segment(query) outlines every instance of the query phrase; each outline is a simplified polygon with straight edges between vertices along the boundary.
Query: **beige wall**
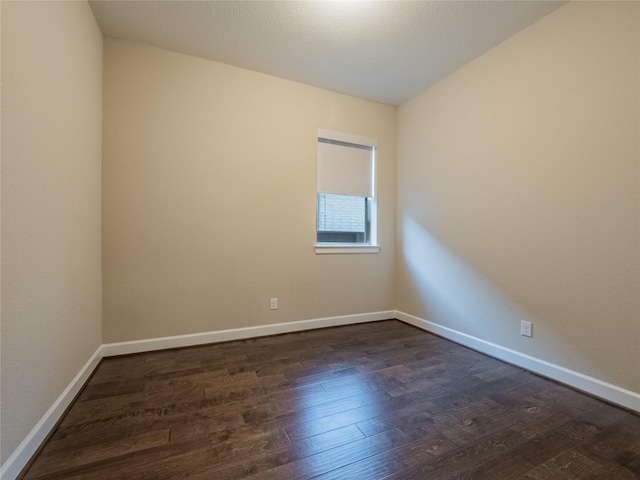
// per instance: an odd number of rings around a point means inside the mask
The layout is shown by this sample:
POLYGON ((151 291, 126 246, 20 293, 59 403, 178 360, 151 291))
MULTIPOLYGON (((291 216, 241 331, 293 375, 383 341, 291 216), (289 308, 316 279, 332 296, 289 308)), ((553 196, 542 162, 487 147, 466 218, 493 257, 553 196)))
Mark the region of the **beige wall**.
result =
POLYGON ((102 37, 87 3, 67 2, 2 2, 2 225, 1 420, 0 433, 3 463, 68 385, 101 343, 101 268, 100 264, 101 230, 101 168, 102 37))
POLYGON ((105 343, 393 309, 395 218, 395 109, 286 80, 164 50, 106 38, 105 42, 103 182, 103 333, 105 343), (316 141, 318 127, 378 138, 379 240, 383 250, 378 254, 344 255, 314 255, 315 234, 316 141), (279 310, 269 311, 269 297, 279 297, 279 310))
POLYGON ((398 189, 396 198, 396 109, 214 62, 106 38, 103 88, 102 40, 88 5, 78 2, 2 2, 2 191, 1 460, 5 461, 101 343, 101 239, 103 266, 103 339, 104 343, 384 310, 397 309, 639 392, 640 299, 640 91, 639 4, 575 3, 566 5, 404 105, 398 111, 398 189), (318 127, 378 138, 380 255, 314 255, 315 228, 316 135, 318 127), (519 319, 534 321, 534 338, 519 336, 519 319), (280 309, 269 311, 269 297, 280 297, 280 309), (99 166, 102 122, 104 163, 99 166))
POLYGON ((640 5, 636 3, 579 2, 567 4, 399 108, 398 117, 398 249, 397 308, 408 313, 640 393, 640 187, 640 97, 640 5), (519 335, 520 319, 533 320, 534 336, 531 340, 519 335))

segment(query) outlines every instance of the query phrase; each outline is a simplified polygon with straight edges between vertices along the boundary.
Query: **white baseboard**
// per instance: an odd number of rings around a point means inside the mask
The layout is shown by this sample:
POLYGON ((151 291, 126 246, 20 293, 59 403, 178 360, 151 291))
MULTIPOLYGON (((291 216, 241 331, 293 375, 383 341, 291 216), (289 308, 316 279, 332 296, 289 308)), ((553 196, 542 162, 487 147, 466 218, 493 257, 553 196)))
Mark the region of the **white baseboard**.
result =
POLYGON ((640 412, 640 394, 616 386, 597 379, 449 328, 400 311, 382 311, 367 313, 323 318, 192 334, 107 344, 101 345, 54 403, 0 469, 0 480, 14 480, 27 464, 95 369, 103 357, 237 340, 284 333, 369 322, 395 318, 406 323, 436 334, 460 344, 515 365, 568 385, 629 409, 640 412))
POLYGON ((165 349, 191 346, 237 340, 307 330, 376 321, 395 318, 396 311, 381 311, 375 312, 322 318, 282 323, 199 333, 115 343, 104 344, 102 348, 104 357, 165 349))
POLYGON ((0 479, 5 480, 14 480, 24 468, 54 427, 95 369, 103 356, 102 351, 102 346, 100 346, 53 404, 34 427, 27 436, 7 460, 0 469, 0 479))
POLYGON ((63 392, 0 469, 0 480, 15 480, 49 434, 97 366, 103 357, 181 347, 201 345, 284 333, 369 322, 395 318, 395 310, 322 318, 267 325, 167 337, 106 344, 101 345, 63 392))
POLYGON ((634 392, 566 368, 490 342, 400 311, 395 311, 395 318, 426 331, 431 332, 465 346, 567 385, 628 409, 640 412, 640 393, 634 392))

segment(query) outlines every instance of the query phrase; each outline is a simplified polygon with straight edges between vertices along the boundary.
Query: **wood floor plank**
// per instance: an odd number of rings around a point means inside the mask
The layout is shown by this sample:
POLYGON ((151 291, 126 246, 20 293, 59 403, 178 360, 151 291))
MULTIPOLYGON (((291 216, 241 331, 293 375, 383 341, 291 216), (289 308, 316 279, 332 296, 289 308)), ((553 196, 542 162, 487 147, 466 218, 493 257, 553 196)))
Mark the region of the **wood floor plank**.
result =
POLYGON ((522 476, 523 480, 560 480, 584 477, 590 474, 599 467, 594 461, 572 450, 569 450, 554 457, 550 460, 541 465, 534 468, 522 476))
POLYGON ((339 468, 388 450, 393 449, 399 445, 406 443, 406 439, 402 433, 397 430, 389 430, 376 435, 352 442, 343 446, 324 451, 280 466, 255 476, 252 480, 262 479, 269 480, 303 480, 313 478, 325 473, 339 468))
POLYGON ((365 438, 366 435, 356 426, 352 424, 317 435, 300 440, 296 442, 300 449, 307 452, 318 453, 333 448, 337 447, 365 438))
POLYGON ((43 474, 48 474, 77 467, 115 457, 128 453, 168 444, 170 432, 168 428, 161 430, 154 430, 138 435, 133 435, 128 438, 97 443, 88 446, 84 444, 78 444, 73 448, 66 448, 63 456, 59 455, 59 449, 52 450, 45 447, 41 453, 38 462, 32 469, 32 473, 36 476, 43 474))
POLYGON ((316 478, 320 480, 416 480, 450 478, 489 479, 640 479, 640 416, 397 321, 391 320, 104 359, 25 473, 23 480, 208 479, 296 480, 316 478))
POLYGON ((388 476, 389 480, 398 480, 405 479, 409 480, 429 478, 463 478, 466 473, 480 464, 499 456, 508 450, 522 443, 525 439, 513 431, 507 429, 489 436, 483 437, 468 445, 454 449, 430 462, 423 461, 412 464, 406 469, 388 476))
POLYGON ((318 476, 312 477, 318 480, 354 480, 382 478, 402 469, 405 465, 405 449, 403 444, 403 446, 382 452, 351 463, 318 476))

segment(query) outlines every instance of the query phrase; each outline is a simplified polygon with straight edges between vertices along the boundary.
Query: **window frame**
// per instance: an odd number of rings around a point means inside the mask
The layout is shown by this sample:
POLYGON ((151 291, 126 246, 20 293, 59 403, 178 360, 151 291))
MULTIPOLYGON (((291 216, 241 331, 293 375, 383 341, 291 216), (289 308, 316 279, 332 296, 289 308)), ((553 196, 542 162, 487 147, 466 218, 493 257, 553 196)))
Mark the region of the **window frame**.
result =
POLYGON ((345 254, 378 253, 380 249, 377 236, 377 161, 376 156, 377 144, 377 140, 372 138, 324 129, 318 129, 318 133, 316 142, 320 143, 320 139, 366 147, 371 149, 372 159, 372 197, 365 197, 369 223, 368 230, 369 234, 366 243, 359 243, 351 242, 347 243, 331 242, 317 242, 318 229, 317 217, 318 213, 318 194, 327 192, 320 192, 316 188, 316 195, 315 252, 317 254, 345 254))

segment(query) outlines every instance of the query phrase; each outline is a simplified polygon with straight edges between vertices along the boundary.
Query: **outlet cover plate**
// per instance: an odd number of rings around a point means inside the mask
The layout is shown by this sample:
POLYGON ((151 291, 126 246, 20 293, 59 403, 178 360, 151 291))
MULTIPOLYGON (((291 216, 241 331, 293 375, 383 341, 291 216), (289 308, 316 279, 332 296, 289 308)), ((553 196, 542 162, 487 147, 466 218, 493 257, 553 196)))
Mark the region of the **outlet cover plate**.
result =
POLYGON ((532 337, 532 323, 528 321, 521 321, 521 335, 529 337, 532 337))

